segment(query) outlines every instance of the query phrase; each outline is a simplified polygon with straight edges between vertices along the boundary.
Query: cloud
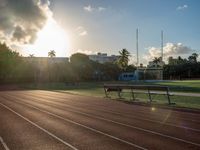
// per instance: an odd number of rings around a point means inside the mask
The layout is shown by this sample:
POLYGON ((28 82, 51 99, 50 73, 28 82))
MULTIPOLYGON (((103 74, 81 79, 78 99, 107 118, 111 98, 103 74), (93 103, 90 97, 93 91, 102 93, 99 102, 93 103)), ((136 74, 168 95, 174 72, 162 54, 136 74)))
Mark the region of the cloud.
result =
POLYGON ((84 9, 84 10, 88 12, 91 12, 95 9, 90 6, 92 5, 87 5, 89 6, 85 6, 84 9))
MULTIPOLYGON (((185 46, 181 43, 176 43, 178 44, 172 43, 167 43, 163 48, 164 58, 165 62, 170 56, 177 57, 175 56, 185 55, 191 53, 193 51, 190 47, 186 46, 185 46)), ((161 55, 161 49, 159 48, 154 47, 150 47, 148 48, 148 52, 147 54, 143 56, 143 59, 147 61, 147 62, 153 60, 154 57, 160 57, 161 55)))
POLYGON ((190 47, 186 46, 185 46, 181 43, 174 44, 172 43, 167 43, 165 47, 163 48, 164 50, 164 54, 168 56, 175 55, 187 54, 191 52, 192 51, 193 51, 190 47))
POLYGON ((76 28, 76 31, 79 36, 84 36, 88 35, 88 33, 85 29, 84 27, 80 26, 76 28))
POLYGON ((90 5, 83 7, 84 10, 88 12, 92 12, 96 11, 97 12, 101 12, 106 10, 106 8, 100 6, 98 7, 93 7, 90 5))
POLYGON ((89 50, 85 50, 79 49, 75 52, 78 53, 82 53, 87 55, 91 55, 96 53, 94 52, 89 50))
POLYGON ((182 11, 180 10, 184 10, 188 8, 188 5, 184 4, 186 5, 180 6, 179 7, 178 5, 177 10, 182 11))
POLYGON ((88 34, 87 31, 84 31, 78 34, 81 36, 84 36, 88 34))
POLYGON ((23 44, 33 44, 36 39, 38 31, 40 31, 44 26, 49 17, 52 17, 52 13, 49 8, 49 4, 50 4, 49 0, 22 0, 18 1, 14 0, 1 0, 0 3, 0 31, 1 35, 0 37, 0 41, 4 41, 11 45, 14 43, 23 44))
POLYGON ((22 28, 24 27, 18 26, 16 26, 13 33, 12 37, 12 41, 15 41, 26 44, 28 41, 32 43, 36 38, 35 34, 33 33, 36 31, 31 31, 30 29, 26 30, 22 28))
POLYGON ((106 8, 102 7, 98 7, 98 11, 100 12, 106 10, 106 8))
POLYGON ((131 56, 129 58, 129 63, 130 65, 134 64, 134 66, 137 62, 137 58, 136 54, 131 54, 131 56))

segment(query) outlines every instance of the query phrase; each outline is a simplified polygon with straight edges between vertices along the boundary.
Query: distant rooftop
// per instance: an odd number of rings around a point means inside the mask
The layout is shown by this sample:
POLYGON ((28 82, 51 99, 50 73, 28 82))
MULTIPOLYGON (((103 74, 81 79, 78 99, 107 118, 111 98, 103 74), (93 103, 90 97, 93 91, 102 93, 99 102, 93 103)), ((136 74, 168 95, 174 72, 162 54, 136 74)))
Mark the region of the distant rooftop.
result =
POLYGON ((42 62, 47 61, 51 63, 58 63, 65 62, 69 62, 69 58, 67 57, 23 57, 24 60, 29 61, 42 62))
POLYGON ((100 53, 99 51, 99 53, 91 55, 88 55, 90 60, 91 60, 104 64, 102 63, 111 62, 115 62, 118 58, 119 56, 114 55, 108 56, 107 53, 100 53))

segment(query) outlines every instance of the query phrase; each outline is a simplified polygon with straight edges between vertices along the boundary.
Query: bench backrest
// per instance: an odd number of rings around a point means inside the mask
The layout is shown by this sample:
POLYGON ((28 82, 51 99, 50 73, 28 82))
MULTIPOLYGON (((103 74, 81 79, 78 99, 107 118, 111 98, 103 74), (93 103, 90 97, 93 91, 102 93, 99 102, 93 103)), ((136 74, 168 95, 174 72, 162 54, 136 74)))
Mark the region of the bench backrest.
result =
POLYGON ((134 85, 118 84, 105 84, 104 87, 106 90, 107 88, 114 89, 128 89, 143 90, 149 90, 153 91, 151 90, 158 91, 169 91, 169 87, 167 86, 151 85, 134 85))

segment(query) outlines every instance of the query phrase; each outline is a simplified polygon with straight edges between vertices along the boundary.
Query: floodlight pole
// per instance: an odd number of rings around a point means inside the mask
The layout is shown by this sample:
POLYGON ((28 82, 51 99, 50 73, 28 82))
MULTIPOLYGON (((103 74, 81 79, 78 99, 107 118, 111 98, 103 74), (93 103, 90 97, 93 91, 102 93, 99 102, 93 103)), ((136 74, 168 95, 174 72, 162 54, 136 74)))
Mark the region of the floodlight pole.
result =
POLYGON ((136 30, 136 45, 137 57, 137 68, 139 64, 139 58, 138 54, 139 56, 138 51, 138 27, 136 30))
MULTIPOLYGON (((161 30, 161 60, 163 63, 163 30, 161 30)), ((163 80, 163 67, 162 65, 161 75, 160 73, 161 80, 163 80)))
POLYGON ((161 59, 163 62, 163 30, 161 30, 161 59))

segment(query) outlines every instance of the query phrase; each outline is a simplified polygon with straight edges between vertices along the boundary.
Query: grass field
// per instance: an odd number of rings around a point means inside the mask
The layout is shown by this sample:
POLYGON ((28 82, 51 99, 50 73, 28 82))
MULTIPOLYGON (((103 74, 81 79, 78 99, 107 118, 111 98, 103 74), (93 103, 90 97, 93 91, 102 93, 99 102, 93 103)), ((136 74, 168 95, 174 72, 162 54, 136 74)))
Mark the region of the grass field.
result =
MULTIPOLYGON (((85 83, 74 84, 76 85, 61 83, 57 83, 35 84, 23 85, 25 89, 36 89, 51 90, 55 90, 61 92, 66 92, 75 94, 91 96, 100 97, 104 97, 105 95, 103 88, 103 82, 91 82, 87 83, 83 82, 85 83)), ((157 82, 153 81, 145 82, 124 82, 127 84, 137 84, 162 85, 166 85, 170 87, 170 91, 172 92, 195 93, 200 93, 200 80, 190 80, 185 81, 169 81, 157 82)), ((180 107, 195 108, 200 109, 200 97, 184 96, 173 96, 171 98, 172 102, 174 102, 177 104, 171 107, 180 107)), ((167 100, 166 96, 158 95, 153 97, 154 102, 152 103, 155 104, 167 104, 167 100)), ((139 99, 140 102, 147 102, 148 98, 146 94, 139 94, 135 96, 139 99)), ((130 93, 124 93, 123 96, 125 101, 130 101, 131 97, 130 93)), ((113 93, 111 98, 116 99, 117 98, 117 94, 113 93)), ((122 83, 120 82, 105 82, 108 83, 122 83)))
POLYGON ((153 82, 153 84, 161 85, 165 85, 169 86, 171 91, 187 92, 198 93, 200 93, 200 80, 187 80, 185 81, 171 81, 157 82, 153 82))

